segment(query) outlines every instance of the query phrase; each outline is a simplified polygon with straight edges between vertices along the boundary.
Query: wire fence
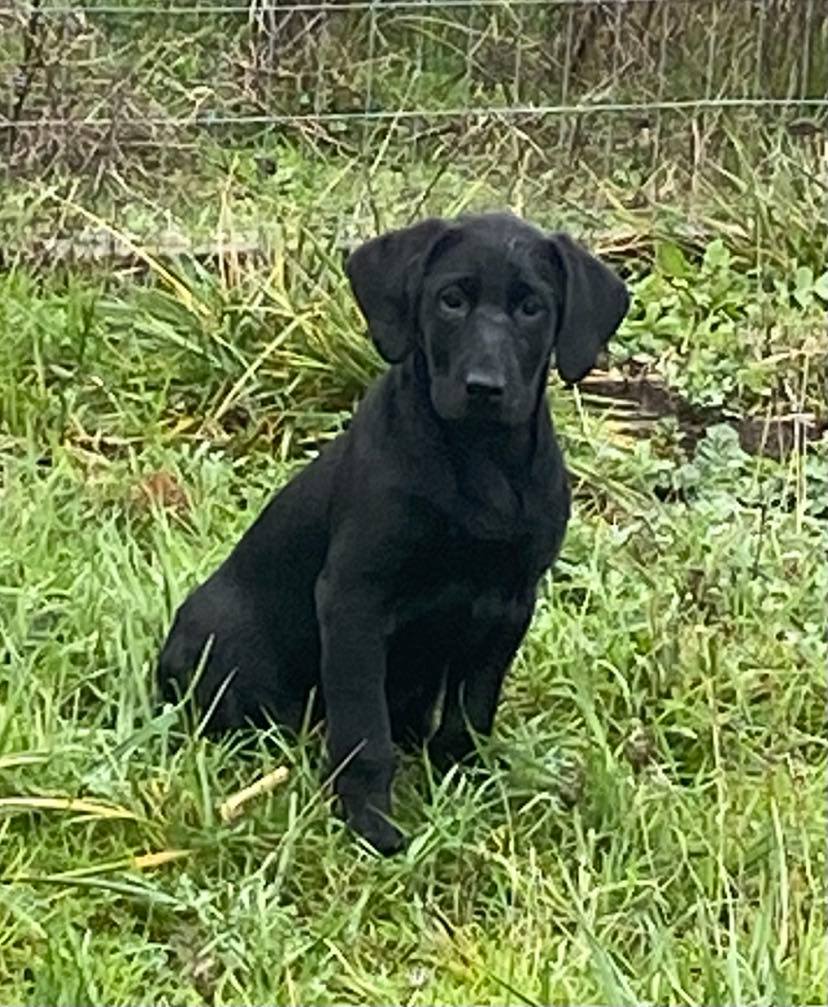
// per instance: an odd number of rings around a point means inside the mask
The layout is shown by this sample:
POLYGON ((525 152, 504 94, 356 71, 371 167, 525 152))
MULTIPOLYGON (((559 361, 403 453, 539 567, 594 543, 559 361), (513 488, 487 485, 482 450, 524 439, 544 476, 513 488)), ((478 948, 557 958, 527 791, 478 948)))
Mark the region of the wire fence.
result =
POLYGON ((828 135, 828 8, 827 0, 330 0, 326 4, 252 0, 248 3, 43 2, 13 2, 0 5, 0 149, 9 178, 43 180, 68 176, 97 184, 107 172, 136 168, 158 181, 198 163, 210 148, 265 150, 285 140, 311 144, 317 151, 374 159, 379 151, 398 159, 492 156, 497 135, 510 134, 548 164, 586 164, 607 172, 620 162, 646 169, 670 160, 680 171, 698 171, 712 158, 720 163, 735 142, 741 145, 784 137, 823 158, 828 135))

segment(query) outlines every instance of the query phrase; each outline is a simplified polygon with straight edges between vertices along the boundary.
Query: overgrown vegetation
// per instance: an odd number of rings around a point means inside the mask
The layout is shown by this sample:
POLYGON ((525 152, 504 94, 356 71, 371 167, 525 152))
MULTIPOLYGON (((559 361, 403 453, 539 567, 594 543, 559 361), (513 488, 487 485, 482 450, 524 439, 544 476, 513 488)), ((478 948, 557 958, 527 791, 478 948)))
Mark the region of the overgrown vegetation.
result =
MULTIPOLYGON (((564 0, 447 0, 445 4, 336 2, 315 11, 306 5, 216 3, 156 8, 140 0, 61 6, 46 0, 0 12, 0 58, 9 68, 7 149, 16 168, 68 169, 103 185, 106 169, 139 162, 150 176, 184 160, 197 163, 200 145, 193 141, 207 133, 223 143, 252 144, 266 119, 276 116, 278 129, 328 150, 354 154, 365 147, 366 113, 392 134, 398 154, 415 162, 433 151, 485 150, 498 120, 484 122, 473 110, 521 108, 560 107, 561 116, 524 115, 509 124, 544 151, 551 142, 566 148, 571 161, 579 158, 608 167, 620 157, 651 169, 668 155, 694 172, 709 159, 723 163, 732 155, 726 126, 728 102, 788 101, 782 119, 801 136, 822 129, 817 106, 828 88, 828 33, 816 0, 767 0, 758 8, 744 0, 657 0, 619 4, 564 0), (670 112, 664 102, 705 101, 705 108, 670 112), (614 114, 571 112, 571 108, 615 106, 614 114)), ((740 135, 756 134, 764 119, 760 105, 742 117, 740 135)))
MULTIPOLYGON (((701 162, 673 160, 664 118, 657 146, 597 126, 583 149, 549 120, 471 123, 403 145, 394 124, 299 129, 189 136, 194 148, 164 151, 163 170, 119 137, 72 162, 72 142, 43 162, 42 134, 18 132, 0 216, 0 995, 2 1003, 414 1003, 803 1004, 825 1002, 825 830, 828 492, 825 184, 818 133, 776 129, 780 122, 715 113, 701 162), (403 858, 382 862, 361 848, 333 817, 319 779, 320 736, 287 747, 274 731, 247 753, 185 734, 175 711, 153 709, 151 668, 170 615, 189 587, 217 564, 268 498, 345 420, 379 366, 341 274, 343 253, 359 237, 420 215, 506 204, 546 226, 573 229, 628 278, 635 303, 595 383, 573 392, 552 381, 549 397, 576 485, 576 518, 510 680, 484 770, 434 778, 425 760, 409 758, 398 782, 396 808, 413 841, 403 858), (683 407, 635 409, 594 389, 660 381, 683 407), (225 823, 220 803, 277 765, 289 767, 288 780, 225 823), (82 249, 55 240, 83 235, 82 249)), ((201 16, 172 34, 114 35, 113 21, 88 15, 87 32, 63 40, 84 47, 95 33, 147 56, 120 92, 90 73, 81 109, 99 92, 146 95, 177 115, 187 108, 187 60, 227 68, 251 39, 201 16)), ((686 80, 695 65, 678 57, 708 22, 668 4, 623 6, 621 30, 642 39, 649 61, 617 73, 637 97, 656 96, 660 30, 686 80)), ((773 2, 761 8, 794 33, 809 27, 808 56, 764 25, 777 86, 800 95, 824 72, 824 28, 809 19, 817 5, 773 2)), ((398 11, 399 30, 418 33, 422 65, 411 100, 495 100, 425 69, 463 27, 462 16, 398 11)), ((571 99, 584 100, 615 17, 610 10, 522 10, 524 43, 531 16, 582 34, 584 51, 571 99)), ((713 73, 736 83, 755 57, 735 4, 719 2, 713 73)), ((508 50, 507 6, 476 11, 486 43, 462 64, 513 80, 494 58, 508 50)), ((391 35, 375 39, 376 100, 392 108, 402 100, 397 62, 380 60, 391 35)), ((352 33, 336 52, 359 84, 368 14, 351 12, 352 33)), ((272 71, 287 109, 308 92, 328 110, 327 77, 317 89, 272 71)), ((564 56, 524 45, 526 65, 564 56)), ((26 105, 39 114, 49 103, 34 88, 26 105)))

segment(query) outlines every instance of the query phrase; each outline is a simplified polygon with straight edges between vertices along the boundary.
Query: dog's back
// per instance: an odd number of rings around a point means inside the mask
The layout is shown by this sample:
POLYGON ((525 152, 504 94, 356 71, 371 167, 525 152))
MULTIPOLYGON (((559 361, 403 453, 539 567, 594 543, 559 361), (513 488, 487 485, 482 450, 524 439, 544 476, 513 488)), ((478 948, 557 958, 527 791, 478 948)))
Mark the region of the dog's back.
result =
POLYGON ((198 709, 209 712, 208 730, 217 732, 249 723, 260 724, 268 717, 295 731, 301 725, 311 688, 319 683, 319 644, 313 590, 328 547, 328 511, 334 474, 347 440, 347 432, 330 444, 270 501, 221 566, 187 598, 178 610, 159 659, 157 674, 162 696, 173 703, 186 692, 195 669, 204 666, 194 691, 198 709))

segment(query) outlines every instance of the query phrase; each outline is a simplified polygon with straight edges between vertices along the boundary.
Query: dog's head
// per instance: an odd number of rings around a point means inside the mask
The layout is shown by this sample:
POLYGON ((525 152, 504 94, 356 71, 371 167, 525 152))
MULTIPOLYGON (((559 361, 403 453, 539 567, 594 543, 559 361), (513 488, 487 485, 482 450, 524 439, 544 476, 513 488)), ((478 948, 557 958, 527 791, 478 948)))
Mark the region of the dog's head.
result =
POLYGON ((431 400, 438 415, 447 420, 477 419, 511 425, 527 421, 533 412, 554 350, 558 372, 566 382, 577 382, 592 368, 599 352, 623 319, 629 303, 626 287, 613 272, 564 234, 546 234, 510 214, 483 214, 451 220, 431 219, 368 241, 352 253, 345 266, 354 294, 378 349, 387 362, 401 362, 415 347, 421 349, 427 363, 431 400))

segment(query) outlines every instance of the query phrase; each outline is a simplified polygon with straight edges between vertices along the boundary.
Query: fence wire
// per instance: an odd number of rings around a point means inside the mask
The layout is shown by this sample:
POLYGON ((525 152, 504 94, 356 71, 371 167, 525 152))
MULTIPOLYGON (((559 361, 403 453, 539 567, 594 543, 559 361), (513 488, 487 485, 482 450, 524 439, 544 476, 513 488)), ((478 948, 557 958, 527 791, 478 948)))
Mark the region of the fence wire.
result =
POLYGON ((136 164, 152 172, 170 171, 202 153, 205 145, 259 148, 290 137, 358 157, 380 140, 400 156, 448 156, 462 143, 469 157, 499 129, 511 129, 549 157, 609 165, 621 155, 698 163, 728 141, 733 131, 781 132, 804 143, 824 142, 828 117, 828 5, 825 0, 329 0, 325 3, 284 3, 256 0, 247 3, 13 2, 0 5, 0 143, 9 174, 44 179, 59 171, 80 176, 136 164))

